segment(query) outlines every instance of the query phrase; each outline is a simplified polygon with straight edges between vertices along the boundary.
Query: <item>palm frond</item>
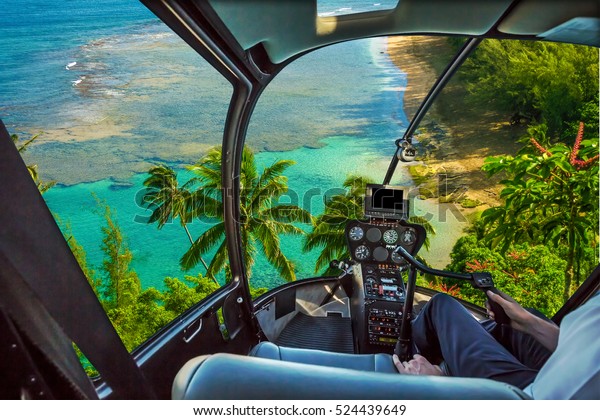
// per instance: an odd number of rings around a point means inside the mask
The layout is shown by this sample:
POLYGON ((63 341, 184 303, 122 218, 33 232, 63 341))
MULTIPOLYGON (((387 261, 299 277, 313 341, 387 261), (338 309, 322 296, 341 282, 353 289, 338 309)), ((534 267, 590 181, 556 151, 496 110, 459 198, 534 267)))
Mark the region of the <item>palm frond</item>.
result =
POLYGON ((300 228, 288 223, 273 221, 274 226, 276 231, 278 234, 295 235, 304 235, 306 232, 300 228))
MULTIPOLYGON (((194 242, 181 258, 180 261, 181 269, 188 270, 196 266, 200 261, 202 255, 212 248, 217 243, 224 238, 225 231, 224 230, 224 223, 222 222, 210 228, 206 231, 198 238, 194 242)), ((209 266, 209 272, 212 264, 212 260, 209 266)))
POLYGON ((272 222, 267 221, 262 223, 257 223, 253 231, 267 260, 279 273, 286 281, 291 281, 295 280, 294 264, 284 256, 281 250, 279 237, 272 222))
POLYGON ((251 149, 245 146, 242 155, 241 167, 240 176, 240 185, 243 190, 250 191, 254 190, 257 186, 258 180, 258 173, 255 161, 255 156, 251 149))
POLYGON ((252 269, 254 265, 256 253, 257 253, 256 240, 253 235, 249 229, 241 230, 241 238, 243 246, 243 250, 244 264, 246 276, 249 280, 251 279, 252 269))
POLYGON ((195 174, 198 178, 198 182, 204 187, 218 190, 222 189, 221 175, 222 153, 221 147, 216 147, 209 150, 203 158, 195 164, 187 167, 187 169, 195 174))
POLYGON ((189 203, 191 207, 187 210, 193 218, 200 218, 205 217, 222 219, 223 213, 223 205, 221 201, 221 197, 216 198, 212 195, 212 191, 208 191, 203 189, 199 189, 193 193, 189 203))
POLYGON ((14 143, 17 147, 19 153, 24 153, 29 145, 35 141, 39 136, 41 134, 38 134, 25 141, 19 145, 18 144, 19 140, 19 136, 14 134, 10 136, 14 143))
POLYGON ((216 252, 211 262, 207 271, 207 276, 215 279, 219 272, 223 270, 226 266, 228 262, 228 253, 226 244, 226 240, 223 240, 216 252))
POLYGON ((264 169, 259 179, 258 186, 261 187, 268 184, 274 179, 282 175, 285 170, 291 166, 296 164, 296 162, 289 160, 278 160, 268 167, 264 169))
POLYGON ((361 196, 364 197, 366 190, 366 185, 375 183, 371 178, 360 175, 348 175, 343 183, 343 187, 349 190, 348 195, 350 196, 357 197, 361 196))
POLYGON ((310 251, 316 248, 323 247, 330 245, 336 245, 341 244, 341 246, 345 246, 345 234, 344 230, 340 229, 324 229, 320 230, 314 230, 308 234, 305 238, 303 246, 303 250, 306 252, 310 251))
POLYGON ((275 259, 269 261, 278 271, 284 280, 291 282, 296 280, 295 268, 295 264, 290 260, 281 252, 277 254, 275 259))
POLYGON ((255 212, 260 210, 266 203, 269 203, 288 192, 287 176, 280 176, 271 180, 268 184, 255 188, 254 191, 247 192, 244 202, 251 211, 255 212))
POLYGON ((314 219, 312 215, 307 211, 295 205, 287 205, 281 204, 269 208, 260 212, 258 216, 260 218, 266 218, 277 221, 289 223, 298 222, 308 224, 313 223, 314 219))
POLYGON ((412 216, 408 218, 408 222, 411 223, 420 225, 425 229, 427 233, 431 235, 435 235, 436 233, 435 228, 430 222, 427 218, 420 216, 412 216))

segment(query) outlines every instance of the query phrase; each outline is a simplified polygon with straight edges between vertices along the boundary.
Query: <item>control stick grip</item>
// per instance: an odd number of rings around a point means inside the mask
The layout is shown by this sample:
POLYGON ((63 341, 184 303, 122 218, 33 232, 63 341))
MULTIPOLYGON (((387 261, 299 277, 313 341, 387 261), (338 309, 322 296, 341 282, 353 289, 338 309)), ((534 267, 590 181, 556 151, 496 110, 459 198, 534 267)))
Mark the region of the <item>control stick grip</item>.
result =
MULTIPOLYGON (((510 319, 502 307, 502 306, 492 300, 488 297, 487 299, 492 311, 494 312, 494 319, 497 324, 510 324, 510 319)), ((486 290, 489 290, 495 294, 500 295, 498 288, 492 287, 486 290)))
MULTIPOLYGON (((481 290, 485 293, 489 290, 496 294, 500 295, 500 293, 494 284, 491 274, 486 272, 476 272, 471 274, 471 283, 473 287, 481 290)), ((489 305, 494 313, 494 318, 497 324, 509 324, 510 320, 503 308, 497 303, 493 301, 488 297, 487 297, 489 305)))

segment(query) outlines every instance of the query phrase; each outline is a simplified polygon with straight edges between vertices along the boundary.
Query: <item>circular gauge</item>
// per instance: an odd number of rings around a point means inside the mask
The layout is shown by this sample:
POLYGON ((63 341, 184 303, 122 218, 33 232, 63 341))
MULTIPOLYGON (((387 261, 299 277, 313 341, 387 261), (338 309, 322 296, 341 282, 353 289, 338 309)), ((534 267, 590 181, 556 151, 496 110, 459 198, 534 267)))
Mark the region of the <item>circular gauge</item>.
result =
POLYGON ((389 255, 389 251, 385 248, 380 246, 380 247, 375 248, 373 252, 373 258, 377 261, 381 262, 386 261, 389 255))
POLYGON ((408 245, 412 245, 416 240, 416 235, 413 230, 407 229, 400 235, 400 239, 403 244, 408 245))
POLYGON ((369 248, 364 245, 361 245, 357 247, 355 251, 355 255, 356 259, 361 261, 367 259, 370 255, 370 253, 369 248))
POLYGON ((363 238, 364 234, 364 233, 363 229, 359 226, 355 226, 351 228, 349 232, 349 236, 350 240, 355 241, 361 240, 363 238))
POLYGON ((373 227, 368 230, 366 234, 367 239, 371 242, 377 242, 381 239, 382 235, 381 230, 378 228, 373 227))
POLYGON ((383 233, 383 238, 384 242, 388 244, 392 244, 396 243, 399 237, 398 233, 396 230, 390 229, 383 233))
POLYGON ((405 262, 404 258, 397 253, 398 252, 393 252, 391 256, 392 261, 397 264, 402 264, 405 262))

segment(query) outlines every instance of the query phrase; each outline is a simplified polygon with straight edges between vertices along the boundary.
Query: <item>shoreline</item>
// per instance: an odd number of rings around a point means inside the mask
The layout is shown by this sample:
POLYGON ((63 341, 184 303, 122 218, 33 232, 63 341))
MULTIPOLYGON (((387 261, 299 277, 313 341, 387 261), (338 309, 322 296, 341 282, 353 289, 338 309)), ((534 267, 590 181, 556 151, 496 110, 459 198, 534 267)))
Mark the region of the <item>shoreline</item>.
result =
MULTIPOLYGON (((423 120, 415 135, 418 142, 417 146, 420 156, 416 160, 422 164, 413 166, 410 171, 416 186, 425 182, 429 198, 439 198, 440 202, 457 202, 467 214, 500 204, 498 177, 488 177, 481 169, 485 158, 492 155, 513 154, 520 148, 515 141, 526 133, 525 128, 510 125, 505 116, 494 110, 487 110, 483 113, 464 102, 467 92, 463 83, 455 76, 438 97, 423 120), (448 194, 440 194, 437 183, 427 185, 427 179, 443 173, 445 182, 444 189, 448 194)), ((421 36, 398 36, 388 38, 388 54, 393 63, 407 75, 408 82, 404 98, 404 107, 407 118, 411 118, 442 70, 454 53, 445 38, 421 36)))
MULTIPOLYGON (((416 163, 407 167, 426 207, 445 213, 449 208, 458 213, 438 224, 437 237, 445 239, 436 241, 430 252, 424 249, 420 252, 432 267, 445 267, 450 261, 450 254, 455 243, 473 223, 478 214, 487 208, 501 204, 499 196, 501 188, 499 176, 489 177, 481 170, 485 158, 492 155, 513 154, 518 150, 516 140, 526 132, 524 128, 510 126, 501 113, 486 110, 484 114, 466 104, 464 99, 467 95, 466 87, 455 75, 435 101, 415 133, 415 144, 419 154, 416 163)), ((439 75, 454 54, 445 38, 421 36, 388 37, 387 53, 394 65, 407 74, 407 85, 404 97, 404 108, 407 118, 411 119, 439 75)))

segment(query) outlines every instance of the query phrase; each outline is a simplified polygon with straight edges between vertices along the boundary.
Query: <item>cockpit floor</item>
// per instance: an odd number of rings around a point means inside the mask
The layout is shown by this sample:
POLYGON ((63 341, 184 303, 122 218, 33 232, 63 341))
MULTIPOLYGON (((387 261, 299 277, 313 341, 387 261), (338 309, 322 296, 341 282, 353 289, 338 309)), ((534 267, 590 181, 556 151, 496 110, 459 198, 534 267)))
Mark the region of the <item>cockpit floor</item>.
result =
POLYGON ((275 344, 286 347, 322 350, 350 354, 354 353, 353 338, 351 322, 351 318, 344 318, 336 316, 318 317, 310 316, 299 312, 289 323, 284 329, 275 341, 275 344))

